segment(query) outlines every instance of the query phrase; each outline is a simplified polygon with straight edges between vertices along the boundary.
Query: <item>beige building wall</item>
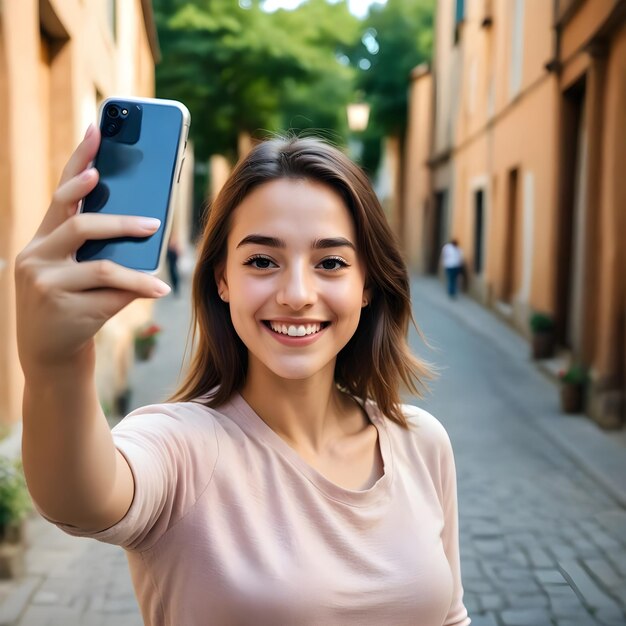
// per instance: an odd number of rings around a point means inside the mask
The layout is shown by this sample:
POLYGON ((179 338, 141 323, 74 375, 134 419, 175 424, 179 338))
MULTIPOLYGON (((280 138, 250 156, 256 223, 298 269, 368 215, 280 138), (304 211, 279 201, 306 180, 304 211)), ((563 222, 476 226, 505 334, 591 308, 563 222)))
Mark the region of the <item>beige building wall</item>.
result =
POLYGON ((404 161, 404 197, 401 204, 402 210, 400 237, 405 257, 411 270, 421 273, 425 272, 428 253, 424 248, 430 243, 421 236, 426 230, 424 222, 430 218, 430 169, 428 163, 432 138, 432 112, 433 88, 432 75, 427 64, 414 69, 411 75, 407 132, 404 161))
MULTIPOLYGON (((456 23, 457 0, 438 0, 433 67, 434 100, 432 141, 424 134, 410 145, 414 161, 429 145, 431 176, 416 182, 405 199, 404 213, 420 213, 405 218, 417 231, 404 236, 411 241, 423 241, 421 259, 412 259, 415 267, 436 271, 433 252, 446 238, 457 237, 466 255, 472 296, 498 312, 525 335, 529 335, 528 316, 534 310, 550 312, 556 319, 560 347, 571 360, 591 367, 593 382, 587 410, 606 426, 624 420, 626 385, 626 253, 618 233, 626 233, 626 180, 622 173, 626 149, 626 14, 623 3, 612 0, 564 0, 541 2, 534 0, 465 0, 464 18, 456 23), (416 199, 429 194, 431 198, 421 206, 416 199)), ((425 125, 417 102, 421 97, 418 84, 412 86, 411 128, 425 125)))
MULTIPOLYGON (((21 0, 17 2, 3 2, 0 14, 0 121, 3 140, 0 147, 0 423, 11 423, 20 419, 23 379, 17 356, 15 337, 15 300, 13 273, 15 255, 29 242, 46 210, 64 164, 90 123, 95 121, 98 103, 105 97, 115 94, 150 96, 154 95, 154 64, 158 49, 150 1, 141 0, 21 0)), ((98 385, 105 403, 125 385, 133 326, 150 316, 150 303, 143 301, 134 303, 103 328, 98 337, 98 385)))

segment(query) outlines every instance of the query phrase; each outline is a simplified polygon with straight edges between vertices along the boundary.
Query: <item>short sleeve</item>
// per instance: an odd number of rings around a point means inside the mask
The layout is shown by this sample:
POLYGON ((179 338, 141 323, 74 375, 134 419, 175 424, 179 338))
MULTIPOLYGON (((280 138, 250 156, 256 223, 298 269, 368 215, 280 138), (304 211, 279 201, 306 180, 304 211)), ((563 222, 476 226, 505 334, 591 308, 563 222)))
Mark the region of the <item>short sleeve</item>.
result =
POLYGON ((128 512, 116 525, 99 532, 87 532, 72 526, 55 524, 66 533, 75 536, 88 537, 123 547, 129 550, 143 551, 151 547, 194 506, 210 482, 217 462, 219 449, 215 429, 215 424, 210 411, 189 403, 145 406, 132 412, 112 429, 114 444, 128 462, 134 481, 134 497, 128 512))
POLYGON ((440 471, 442 495, 442 505, 444 516, 444 527, 442 533, 442 541, 445 553, 449 562, 453 578, 453 593, 451 605, 443 626, 466 626, 471 623, 465 606, 463 602, 463 591, 461 575, 459 537, 458 508, 456 470, 452 447, 446 431, 442 428, 444 439, 441 450, 440 463, 440 471))
POLYGON ((452 446, 447 432, 442 424, 432 415, 423 409, 409 405, 403 405, 403 412, 411 429, 416 433, 422 455, 429 469, 437 494, 443 515, 443 527, 441 531, 441 541, 451 572, 453 584, 451 604, 442 626, 468 626, 471 622, 463 602, 463 592, 460 563, 459 533, 456 470, 452 446))

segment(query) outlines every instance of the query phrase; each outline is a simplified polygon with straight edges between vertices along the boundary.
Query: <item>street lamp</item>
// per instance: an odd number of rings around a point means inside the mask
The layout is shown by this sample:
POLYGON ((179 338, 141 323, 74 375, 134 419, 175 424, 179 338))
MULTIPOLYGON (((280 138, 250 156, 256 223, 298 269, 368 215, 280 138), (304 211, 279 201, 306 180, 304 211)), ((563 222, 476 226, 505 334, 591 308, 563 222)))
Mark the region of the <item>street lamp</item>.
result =
POLYGON ((347 106, 348 127, 353 132, 361 132, 367 129, 369 119, 370 107, 368 103, 352 103, 347 106))
POLYGON ((350 130, 350 135, 348 139, 348 148, 349 154, 354 161, 360 162, 363 152, 363 143, 361 139, 354 136, 355 134, 365 131, 368 125, 370 110, 369 104, 361 102, 347 104, 347 108, 348 126, 350 130))

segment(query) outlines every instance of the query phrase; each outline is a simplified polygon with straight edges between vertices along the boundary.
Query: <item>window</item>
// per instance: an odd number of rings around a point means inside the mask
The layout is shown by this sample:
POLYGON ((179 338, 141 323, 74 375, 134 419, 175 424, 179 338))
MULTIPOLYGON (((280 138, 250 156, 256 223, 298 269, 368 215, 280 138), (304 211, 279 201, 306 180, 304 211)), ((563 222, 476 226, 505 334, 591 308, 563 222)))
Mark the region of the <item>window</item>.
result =
POLYGON ((465 19, 465 0, 455 0, 454 38, 454 45, 458 44, 460 37, 460 28, 462 23, 465 19))
POLYGON ((465 0, 456 0, 455 17, 455 23, 457 24, 461 22, 465 19, 465 0))
POLYGON ((481 274, 483 270, 483 253, 484 209, 484 189, 475 190, 474 197, 475 216, 474 223, 474 273, 477 275, 481 274))

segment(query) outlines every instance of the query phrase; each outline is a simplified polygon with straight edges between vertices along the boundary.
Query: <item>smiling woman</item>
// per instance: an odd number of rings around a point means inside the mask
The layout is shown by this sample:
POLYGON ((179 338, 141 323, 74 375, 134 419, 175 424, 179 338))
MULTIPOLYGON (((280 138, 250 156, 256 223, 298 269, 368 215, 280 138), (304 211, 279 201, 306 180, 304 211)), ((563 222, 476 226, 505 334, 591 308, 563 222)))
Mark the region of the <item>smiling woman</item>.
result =
POLYGON ((411 316, 408 274, 394 237, 365 173, 338 150, 313 138, 264 142, 237 166, 210 210, 194 282, 194 316, 199 328, 198 347, 188 377, 172 400, 191 400, 208 394, 214 407, 220 404, 256 376, 260 345, 253 341, 252 328, 263 330, 262 320, 268 321, 280 311, 288 328, 313 310, 319 316, 311 320, 330 323, 319 351, 312 355, 298 352, 286 354, 283 368, 326 360, 327 384, 335 383, 357 397, 373 397, 385 415, 403 425, 407 422, 400 408, 399 388, 401 381, 416 395, 432 372, 411 354, 405 341, 411 316), (326 354, 332 337, 334 354, 326 354), (236 283, 236 289, 229 289, 230 276, 236 283), (228 308, 223 303, 228 297, 233 299, 228 308), (269 294, 275 300, 270 311, 269 294), (250 311, 250 306, 258 306, 260 311, 250 311))
POLYGON ((233 212, 225 264, 216 277, 222 299, 229 301, 231 317, 235 331, 248 350, 248 370, 243 395, 254 385, 266 390, 271 381, 260 382, 259 378, 272 374, 280 379, 295 379, 316 376, 322 389, 332 386, 337 356, 355 333, 366 297, 364 266, 357 253, 355 230, 350 214, 340 195, 328 186, 302 179, 277 179, 255 188, 233 212), (297 350, 315 343, 315 350, 297 350), (318 332, 307 332, 314 325, 318 332), (289 346, 291 350, 281 350, 280 346, 289 346))
POLYGON ((461 581, 454 458, 448 436, 439 422, 424 410, 399 402, 401 384, 417 395, 432 371, 412 355, 405 340, 411 316, 408 274, 397 245, 366 175, 339 150, 315 139, 286 138, 260 143, 238 164, 209 211, 193 282, 194 355, 187 378, 169 402, 138 408, 102 437, 101 455, 114 461, 115 486, 79 517, 52 520, 70 535, 87 536, 125 547, 137 596, 146 625, 306 624, 332 626, 468 626, 461 581))

